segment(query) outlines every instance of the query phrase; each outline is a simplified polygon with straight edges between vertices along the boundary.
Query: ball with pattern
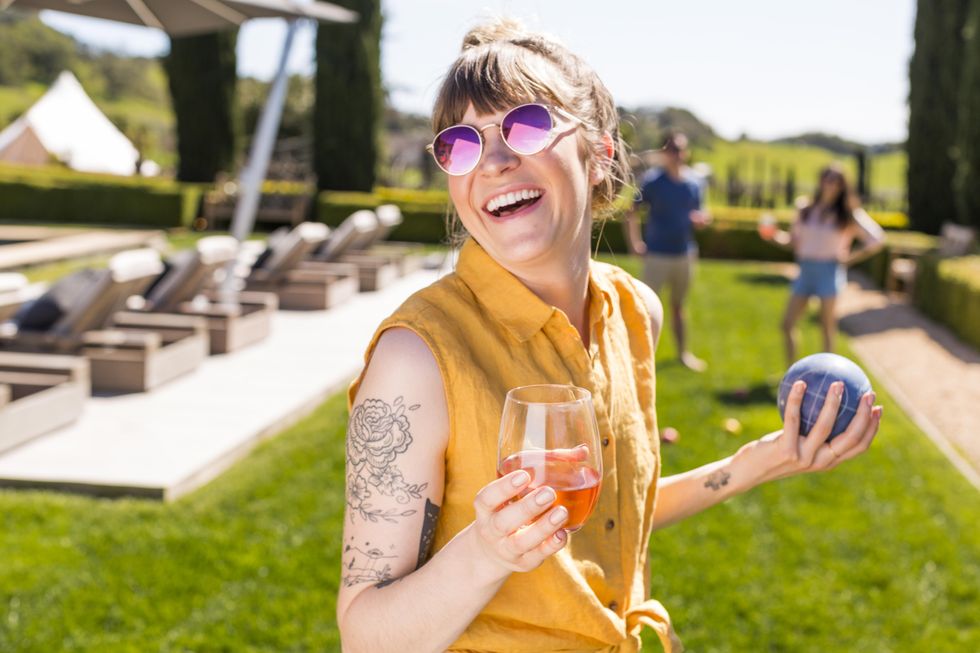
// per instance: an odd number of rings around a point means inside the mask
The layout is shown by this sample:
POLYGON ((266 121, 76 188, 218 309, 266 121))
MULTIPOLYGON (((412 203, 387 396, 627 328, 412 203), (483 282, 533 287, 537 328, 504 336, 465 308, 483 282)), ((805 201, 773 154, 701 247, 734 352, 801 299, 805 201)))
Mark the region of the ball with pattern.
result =
POLYGON ((801 408, 800 435, 807 435, 816 421, 832 383, 839 381, 844 382, 844 390, 837 416, 828 440, 832 439, 844 431, 856 413, 861 397, 871 389, 871 384, 865 373, 857 364, 842 356, 830 353, 819 353, 800 359, 789 368, 780 382, 778 393, 778 405, 780 417, 784 418, 787 399, 793 384, 798 380, 803 380, 807 385, 801 408))

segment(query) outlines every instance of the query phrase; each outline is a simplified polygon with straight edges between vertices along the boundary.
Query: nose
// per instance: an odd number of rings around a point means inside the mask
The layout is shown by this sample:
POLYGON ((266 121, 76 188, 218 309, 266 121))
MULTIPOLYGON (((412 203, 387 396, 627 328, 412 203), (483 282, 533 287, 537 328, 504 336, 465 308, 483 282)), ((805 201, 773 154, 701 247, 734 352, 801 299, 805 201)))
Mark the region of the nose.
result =
POLYGON ((518 155, 511 150, 503 141, 499 128, 492 128, 484 131, 484 154, 479 165, 479 173, 489 176, 496 176, 519 165, 520 160, 518 155))

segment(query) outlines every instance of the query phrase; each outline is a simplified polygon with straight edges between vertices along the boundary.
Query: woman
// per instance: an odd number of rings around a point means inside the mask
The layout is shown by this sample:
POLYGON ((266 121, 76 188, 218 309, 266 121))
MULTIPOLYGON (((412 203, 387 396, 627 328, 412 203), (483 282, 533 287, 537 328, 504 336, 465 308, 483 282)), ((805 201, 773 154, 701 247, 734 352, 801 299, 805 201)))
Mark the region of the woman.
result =
POLYGON ((345 651, 637 651, 641 625, 653 626, 668 652, 681 650, 664 607, 649 597, 646 551, 650 533, 768 480, 832 467, 868 449, 881 415, 868 395, 850 429, 830 446, 824 444, 839 398, 832 396, 822 423, 806 440, 797 436, 802 384, 795 388, 787 412, 787 428, 745 446, 729 458, 661 480, 654 400, 654 351, 663 313, 657 295, 618 268, 590 260, 592 220, 610 210, 626 175, 613 99, 589 66, 562 45, 504 19, 472 29, 442 86, 434 110, 433 155, 448 177, 449 195, 468 235, 455 272, 411 297, 379 327, 366 355, 367 367, 350 389, 351 419, 348 434, 347 504, 338 621, 345 651), (603 485, 593 516, 571 538, 562 528, 568 515, 549 486, 520 497, 531 479, 521 469, 497 478, 496 445, 503 400, 508 389, 534 383, 565 383, 588 388, 593 396, 602 443, 603 485))
POLYGON ((820 320, 825 352, 833 351, 837 328, 835 310, 837 297, 846 285, 846 268, 872 255, 883 246, 884 231, 859 205, 849 189, 845 176, 838 166, 830 165, 821 172, 815 200, 801 209, 790 231, 759 229, 763 238, 793 249, 799 266, 799 273, 792 287, 792 292, 782 323, 788 365, 796 360, 798 345, 796 324, 806 308, 811 296, 817 296, 820 301, 820 320), (862 244, 852 252, 852 245, 855 239, 862 244))

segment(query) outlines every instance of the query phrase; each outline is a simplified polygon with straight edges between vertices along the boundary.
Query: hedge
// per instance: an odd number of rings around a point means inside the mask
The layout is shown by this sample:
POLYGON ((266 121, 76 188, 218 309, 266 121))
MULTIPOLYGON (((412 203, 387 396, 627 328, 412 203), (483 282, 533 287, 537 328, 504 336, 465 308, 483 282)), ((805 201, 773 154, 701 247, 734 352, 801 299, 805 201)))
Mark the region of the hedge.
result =
POLYGON ((939 238, 921 232, 899 231, 886 231, 884 247, 870 258, 861 263, 858 267, 871 277, 874 282, 880 287, 885 287, 889 267, 892 259, 908 252, 919 254, 935 249, 939 238))
POLYGON ((0 180, 0 220, 24 223, 74 223, 165 228, 190 226, 198 213, 202 191, 199 187, 191 185, 173 185, 169 188, 128 184, 67 184, 33 181, 29 182, 0 180))
POLYGON ((919 258, 914 289, 914 303, 923 313, 947 325, 961 338, 972 346, 980 348, 980 255, 944 259, 932 255, 919 258))

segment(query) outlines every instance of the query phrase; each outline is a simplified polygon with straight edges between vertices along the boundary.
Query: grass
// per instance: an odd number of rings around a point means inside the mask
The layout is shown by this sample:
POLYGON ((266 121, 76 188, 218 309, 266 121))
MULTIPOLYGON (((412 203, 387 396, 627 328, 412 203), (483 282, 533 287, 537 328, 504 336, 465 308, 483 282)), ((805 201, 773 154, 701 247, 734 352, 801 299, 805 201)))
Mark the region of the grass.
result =
MULTIPOLYGON (((334 615, 343 506, 344 400, 339 395, 209 485, 171 505, 134 500, 107 501, 39 492, 0 492, 0 650, 22 652, 75 651, 339 651, 334 615)), ((654 535, 651 544, 652 594, 666 604, 689 651, 733 652, 859 651, 863 652, 980 651, 980 628, 975 620, 980 597, 980 499, 882 390, 878 393, 886 411, 882 434, 869 454, 830 473, 774 483, 654 535)), ((682 442, 664 451, 664 473, 677 472, 733 452, 742 442, 779 427, 773 392, 783 366, 777 324, 786 296, 786 284, 765 265, 702 262, 691 300, 692 344, 712 365, 704 375, 691 374, 674 363, 670 334, 666 335, 658 358, 659 423, 680 429, 682 442), (742 436, 727 435, 720 422, 732 415, 746 428, 742 436)), ((816 350, 817 330, 809 321, 804 326, 803 350, 816 350)), ((617 261, 635 271, 636 261, 621 257, 617 261)), ((645 650, 660 650, 650 635, 645 650)))

